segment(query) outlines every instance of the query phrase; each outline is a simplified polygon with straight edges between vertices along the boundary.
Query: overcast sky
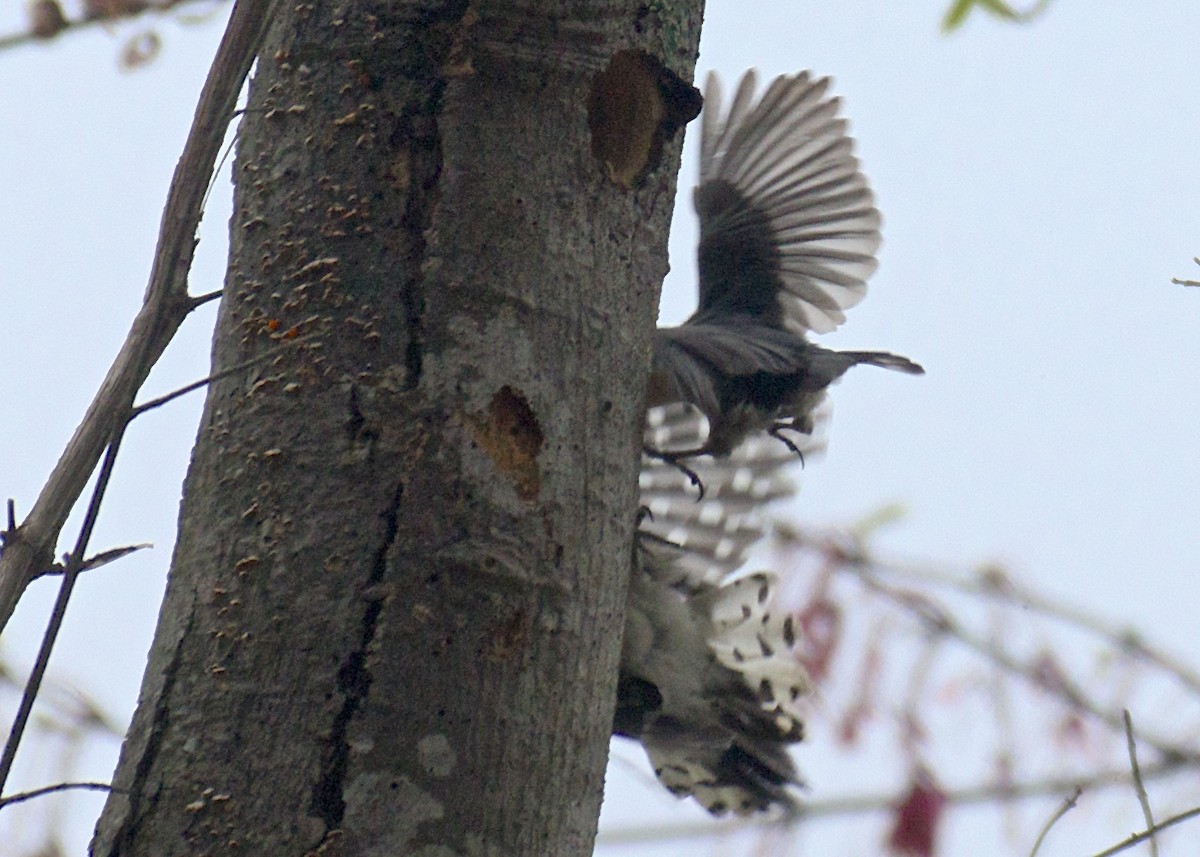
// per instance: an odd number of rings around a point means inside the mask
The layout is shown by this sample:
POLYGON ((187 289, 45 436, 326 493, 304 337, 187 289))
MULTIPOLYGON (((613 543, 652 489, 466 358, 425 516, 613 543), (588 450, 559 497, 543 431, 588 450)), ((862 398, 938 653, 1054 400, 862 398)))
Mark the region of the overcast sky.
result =
MULTIPOLYGON (((1171 276, 1200 276, 1190 259, 1200 253, 1200 79, 1195 65, 1200 9, 1194 2, 1081 4, 1060 0, 1034 26, 1018 27, 978 18, 949 38, 937 29, 946 0, 755 3, 709 0, 699 72, 715 68, 731 80, 753 65, 766 77, 807 68, 832 76, 884 217, 884 248, 867 298, 824 344, 898 351, 925 364, 923 379, 861 369, 835 388, 829 453, 806 469, 797 515, 809 523, 849 524, 885 503, 901 501, 909 515, 879 535, 876 547, 890 555, 944 560, 966 567, 999 560, 1048 593, 1098 614, 1142 628, 1173 652, 1196 658, 1200 543, 1200 459, 1193 434, 1200 423, 1200 292, 1170 284, 1171 276)), ((183 26, 163 18, 161 58, 133 74, 116 70, 120 44, 143 24, 83 32, 0 55, 0 492, 24 515, 86 406, 140 304, 166 190, 224 19, 220 7, 208 20, 183 26)), ((95 548, 149 541, 157 546, 80 583, 52 671, 88 689, 119 719, 131 714, 170 556, 181 485, 202 401, 198 394, 134 423, 93 542, 95 548)), ((191 318, 150 381, 148 397, 205 375, 214 311, 209 307, 191 318)), ((685 192, 672 237, 672 270, 664 289, 663 321, 678 322, 694 303, 694 224, 685 192)), ((221 287, 230 185, 222 179, 209 206, 192 292, 221 287)), ((43 581, 30 588, 3 643, 6 658, 29 664, 55 587, 43 581)), ((80 778, 108 779, 116 745, 99 747, 86 761, 80 778)), ((645 789, 632 799, 666 821, 688 810, 645 789)), ((809 769, 814 794, 846 793, 846 785, 809 769)), ((690 139, 680 187, 692 185, 696 169, 690 139)), ((876 854, 879 840, 868 838, 840 854, 876 854)), ((86 819, 102 802, 83 796, 71 804, 86 819)), ((639 853, 683 854, 693 843, 639 853)), ((625 790, 626 774, 613 773, 609 791, 625 790)), ((91 819, 70 840, 82 851, 91 819)), ((620 807, 611 823, 631 822, 620 807)), ((971 841, 958 825, 955 842, 971 841)))

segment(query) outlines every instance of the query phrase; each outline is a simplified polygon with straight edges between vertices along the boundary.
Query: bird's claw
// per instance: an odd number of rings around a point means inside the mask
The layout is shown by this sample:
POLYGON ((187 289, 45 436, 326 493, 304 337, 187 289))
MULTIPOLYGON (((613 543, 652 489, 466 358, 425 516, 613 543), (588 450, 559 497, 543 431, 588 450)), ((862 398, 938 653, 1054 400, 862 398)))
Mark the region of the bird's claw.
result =
POLYGON ((805 432, 791 422, 777 422, 768 429, 768 434, 781 442, 800 459, 801 466, 805 466, 805 459, 803 451, 798 447, 796 443, 783 434, 784 431, 793 431, 799 434, 808 435, 810 432, 805 432))
POLYGON ((687 477, 692 485, 698 488, 698 496, 696 502, 700 502, 705 496, 705 487, 699 475, 692 469, 682 462, 682 459, 690 458, 704 453, 704 450, 691 450, 672 452, 667 452, 654 449, 650 447, 643 447, 643 454, 647 456, 661 461, 677 469, 687 477))

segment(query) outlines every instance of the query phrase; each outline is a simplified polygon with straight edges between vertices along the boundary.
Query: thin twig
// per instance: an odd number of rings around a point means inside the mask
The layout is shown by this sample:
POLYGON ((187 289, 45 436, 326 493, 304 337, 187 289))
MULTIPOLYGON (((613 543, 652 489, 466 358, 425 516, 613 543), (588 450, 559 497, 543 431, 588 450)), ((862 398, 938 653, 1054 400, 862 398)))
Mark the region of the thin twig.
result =
POLYGON ((1132 835, 1117 845, 1096 854, 1092 857, 1109 857, 1145 841, 1150 840, 1159 832, 1191 818, 1200 817, 1200 807, 1196 807, 1177 815, 1167 818, 1154 827, 1132 835))
POLYGON ((1030 857, 1036 857, 1044 840, 1052 827, 1068 812, 1076 806, 1078 800, 1082 793, 1082 789, 1077 786, 1073 792, 1064 800, 1043 827, 1036 839, 1030 853, 1030 857))
POLYGON ((66 563, 59 592, 30 675, 25 685, 21 700, 0 759, 0 794, 4 789, 45 673, 54 644, 63 622, 68 602, 81 569, 86 551, 114 465, 124 431, 123 424, 108 446, 75 547, 66 563))
POLYGON ((159 239, 144 302, 119 353, 75 433, 52 472, 24 522, 7 536, 0 559, 0 632, 7 623, 18 600, 34 573, 52 564, 55 543, 70 512, 76 504, 97 464, 118 428, 124 424, 137 391, 195 303, 187 294, 187 275, 191 265, 204 194, 244 80, 260 46, 280 0, 237 0, 200 98, 193 125, 173 179, 161 223, 159 239))
MULTIPOLYGON (((101 567, 135 552, 153 547, 152 543, 141 543, 134 545, 124 546, 103 551, 88 558, 79 566, 80 573, 101 567)), ((62 564, 57 564, 48 569, 43 570, 35 574, 35 579, 47 576, 65 574, 66 568, 66 561, 62 564)))
POLYGON ((1190 691, 1200 695, 1200 674, 1183 662, 1148 644, 1135 630, 1109 623, 1094 615, 1054 601, 1018 583, 993 567, 974 575, 928 563, 919 566, 913 563, 878 559, 868 554, 860 539, 838 541, 823 534, 806 531, 789 524, 777 525, 774 530, 782 537, 849 563, 866 566, 888 577, 901 577, 979 597, 989 598, 1050 617, 1087 632, 1105 641, 1117 650, 1143 660, 1171 674, 1190 691))
MULTIPOLYGON (((1155 823, 1147 792, 1142 778, 1137 757, 1135 740, 1132 721, 1129 710, 1125 709, 1123 713, 1126 739, 1133 783, 1143 814, 1147 830, 1154 831, 1155 823)), ((1151 834, 1149 841, 1151 857, 1158 857, 1158 846, 1156 837, 1151 834)))
MULTIPOLYGON (((1046 682, 1035 664, 1026 663, 1003 649, 989 645, 987 640, 976 635, 965 628, 950 615, 926 599, 913 597, 884 583, 868 567, 845 565, 845 569, 850 570, 868 589, 881 595, 912 614, 926 627, 949 636, 1011 673, 1024 679, 1034 686, 1060 699, 1069 706, 1091 716, 1118 732, 1123 730, 1123 718, 1119 713, 1106 709, 1079 686, 1064 676, 1051 685, 1046 682)), ((1200 762, 1200 754, 1190 748, 1178 746, 1163 737, 1143 735, 1144 740, 1165 756, 1177 756, 1194 764, 1200 762)))
POLYGON ((224 289, 219 289, 190 298, 190 303, 193 310, 221 297, 224 293, 224 289))
MULTIPOLYGON (((1200 281, 1177 278, 1172 278, 1171 282, 1177 285, 1181 285, 1191 287, 1200 287, 1200 281)), ((1193 261, 1200 266, 1200 257, 1194 257, 1193 261)))
POLYGON ((286 340, 254 357, 193 382, 168 393, 137 405, 131 409, 130 421, 146 412, 160 407, 191 392, 202 388, 216 381, 237 373, 273 358, 288 348, 308 341, 318 336, 317 332, 286 340))
POLYGON ((81 790, 110 792, 119 790, 107 783, 95 782, 65 782, 13 794, 0 799, 0 809, 49 794, 70 790, 81 790))

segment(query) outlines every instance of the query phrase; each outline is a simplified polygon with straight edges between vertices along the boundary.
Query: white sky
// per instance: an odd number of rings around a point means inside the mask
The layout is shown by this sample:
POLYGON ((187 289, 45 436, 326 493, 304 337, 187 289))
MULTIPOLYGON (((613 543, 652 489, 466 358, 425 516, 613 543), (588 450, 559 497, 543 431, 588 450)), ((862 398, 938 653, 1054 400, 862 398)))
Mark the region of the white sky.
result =
MULTIPOLYGON (((951 38, 937 30, 946 0, 896 4, 858 0, 757 3, 710 0, 699 73, 715 67, 731 80, 753 65, 767 77, 804 68, 833 76, 885 220, 881 264, 867 299, 825 344, 894 350, 925 364, 924 379, 859 369, 836 388, 829 454, 806 471, 799 513, 809 522, 848 523, 891 500, 904 502, 910 515, 878 537, 881 551, 972 565, 999 559, 1051 595, 1135 627, 1184 657, 1196 656, 1200 544, 1200 459, 1193 434, 1200 421, 1200 292, 1170 284, 1171 276, 1200 277, 1190 258, 1200 253, 1200 80, 1195 63, 1200 7, 1193 2, 1082 4, 1060 0, 1032 27, 1014 27, 979 18, 951 38)), ((195 27, 163 22, 164 53, 135 74, 115 70, 120 43, 137 28, 95 29, 0 56, 0 490, 26 512, 119 345, 141 300, 167 186, 223 21, 220 13, 195 27)), ((198 394, 134 423, 93 542, 95 549, 151 540, 157 547, 83 579, 72 606, 51 671, 84 687, 120 718, 132 711, 169 559, 181 484, 202 400, 198 394)), ((151 380, 148 397, 205 375, 213 310, 192 317, 151 380)), ((694 299, 694 226, 685 207, 673 236, 673 270, 664 289, 664 321, 682 319, 694 299)), ((213 196, 191 291, 208 291, 221 285, 229 188, 223 179, 213 196)), ((55 586, 34 584, 4 641, 4 654, 20 665, 30 663, 55 586)), ((70 805, 84 820, 69 842, 81 852, 100 799, 76 796, 70 805)), ((107 780, 117 748, 100 746, 77 774, 107 780)), ((827 785, 837 772, 808 770, 816 793, 846 792, 827 785)), ((684 808, 647 797, 658 820, 677 818, 684 808)), ((869 838, 847 853, 875 854, 879 840, 869 838)), ((971 842, 966 819, 954 827, 955 842, 971 842)), ((664 855, 695 851, 695 843, 654 850, 664 855)), ((695 181, 690 146, 681 185, 695 181)))

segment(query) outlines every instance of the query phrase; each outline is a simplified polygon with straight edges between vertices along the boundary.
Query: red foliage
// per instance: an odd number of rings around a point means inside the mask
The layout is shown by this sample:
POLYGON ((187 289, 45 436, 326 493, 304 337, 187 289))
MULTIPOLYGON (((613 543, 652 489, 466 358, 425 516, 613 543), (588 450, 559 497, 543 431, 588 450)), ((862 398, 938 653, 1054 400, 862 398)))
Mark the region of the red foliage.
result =
POLYGON ((923 767, 917 767, 908 794, 895 810, 895 820, 887 844, 889 853, 906 857, 934 857, 938 826, 943 816, 947 801, 945 794, 935 782, 930 772, 923 767))
POLYGON ((806 645, 802 660, 814 683, 821 684, 828 675, 831 661, 836 652, 841 639, 843 621, 840 607, 824 596, 819 596, 796 615, 806 645))

